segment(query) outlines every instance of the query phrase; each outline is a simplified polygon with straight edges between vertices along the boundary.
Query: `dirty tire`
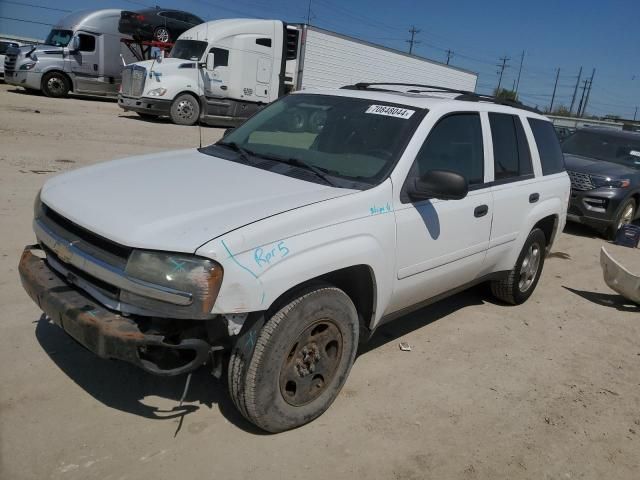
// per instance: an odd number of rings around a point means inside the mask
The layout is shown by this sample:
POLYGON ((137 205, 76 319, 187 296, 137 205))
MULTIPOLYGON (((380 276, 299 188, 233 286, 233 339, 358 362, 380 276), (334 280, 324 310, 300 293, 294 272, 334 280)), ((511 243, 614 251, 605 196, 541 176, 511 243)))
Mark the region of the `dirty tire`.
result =
POLYGON ((619 228, 626 224, 633 222, 637 212, 637 207, 636 202, 632 197, 623 203, 611 225, 605 230, 605 236, 610 240, 614 240, 619 228))
POLYGON ((507 279, 492 281, 490 285, 492 293, 496 298, 510 304, 516 305, 524 303, 531 295, 535 289, 541 275, 545 258, 546 238, 543 232, 539 229, 535 227, 530 233, 519 256, 515 266, 509 273, 507 279), (523 278, 523 264, 526 268, 525 260, 534 249, 538 251, 539 256, 536 271, 533 273, 529 282, 524 282, 525 290, 521 289, 521 281, 523 278))
POLYGON ((51 72, 44 75, 42 79, 42 91, 47 97, 58 98, 63 98, 67 96, 70 90, 70 84, 69 80, 65 74, 58 72, 51 72))
POLYGON ((173 102, 171 106, 170 113, 171 120, 176 124, 189 126, 193 125, 198 121, 200 114, 200 108, 198 100, 192 94, 180 94, 173 102))
POLYGON ((310 422, 322 414, 336 398, 345 382, 355 358, 358 344, 359 327, 358 316, 353 302, 342 290, 328 285, 320 285, 306 291, 282 308, 269 319, 257 336, 255 348, 248 364, 240 351, 234 348, 229 364, 228 381, 230 395, 234 403, 243 416, 262 429, 274 433, 296 428, 310 422), (289 388, 291 381, 283 381, 294 376, 301 389, 292 396, 289 388), (299 392, 301 402, 296 401, 299 392))

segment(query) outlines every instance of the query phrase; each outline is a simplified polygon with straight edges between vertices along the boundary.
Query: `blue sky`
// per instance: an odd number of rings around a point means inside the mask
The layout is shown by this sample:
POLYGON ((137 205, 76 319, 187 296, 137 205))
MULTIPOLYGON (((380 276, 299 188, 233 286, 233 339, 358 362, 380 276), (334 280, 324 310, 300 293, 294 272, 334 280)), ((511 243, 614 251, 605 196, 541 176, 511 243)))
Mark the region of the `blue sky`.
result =
MULTIPOLYGON (((502 82, 505 87, 512 87, 517 74, 522 51, 526 51, 519 91, 524 102, 544 108, 549 106, 557 68, 561 68, 555 105, 569 105, 579 68, 583 65, 583 79, 596 69, 588 110, 590 114, 603 115, 611 112, 632 119, 636 106, 640 106, 640 44, 638 33, 640 17, 640 0, 540 0, 534 1, 502 0, 396 1, 370 0, 311 0, 312 24, 394 48, 407 51, 408 30, 413 25, 422 31, 415 38, 421 42, 413 49, 416 54, 440 61, 446 60, 446 49, 454 52, 450 63, 479 73, 478 91, 489 93, 498 84, 497 65, 501 56, 511 57, 502 82)), ((292 22, 302 22, 307 18, 308 0, 235 0, 231 2, 215 0, 163 0, 159 5, 190 11, 206 19, 241 17, 277 18, 292 22)), ((51 24, 66 13, 52 9, 73 10, 88 8, 122 8, 134 10, 158 4, 150 0, 68 0, 54 3, 47 0, 0 0, 0 16, 51 24)), ((0 33, 44 38, 50 27, 37 23, 28 23, 0 18, 0 33)))

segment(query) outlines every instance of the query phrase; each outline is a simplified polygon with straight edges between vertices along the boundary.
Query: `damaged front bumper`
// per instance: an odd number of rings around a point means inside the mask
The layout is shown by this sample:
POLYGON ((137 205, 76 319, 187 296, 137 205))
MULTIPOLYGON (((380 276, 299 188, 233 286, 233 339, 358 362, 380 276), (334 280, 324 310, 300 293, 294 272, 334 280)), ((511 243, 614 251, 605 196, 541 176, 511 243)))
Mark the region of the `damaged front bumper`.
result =
POLYGON ((19 269, 22 285, 29 295, 52 321, 87 349, 102 358, 123 360, 135 365, 152 374, 167 376, 183 374, 194 370, 206 363, 210 357, 218 357, 224 347, 214 346, 201 338, 184 338, 178 341, 168 342, 166 336, 155 329, 141 326, 144 322, 130 317, 124 317, 105 308, 75 287, 65 281, 60 275, 50 268, 45 259, 38 256, 33 252, 41 249, 38 245, 25 247, 19 265, 19 269))

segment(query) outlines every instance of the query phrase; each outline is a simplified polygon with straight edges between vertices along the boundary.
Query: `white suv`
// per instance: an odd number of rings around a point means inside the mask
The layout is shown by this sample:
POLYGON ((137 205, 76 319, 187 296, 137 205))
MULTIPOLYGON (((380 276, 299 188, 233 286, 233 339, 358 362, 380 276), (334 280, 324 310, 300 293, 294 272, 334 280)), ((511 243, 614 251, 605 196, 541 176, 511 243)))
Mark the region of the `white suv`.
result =
POLYGON ((553 126, 544 116, 475 94, 415 85, 411 91, 391 91, 405 86, 360 84, 345 89, 293 94, 271 104, 215 144, 204 148, 135 157, 80 169, 47 181, 36 201, 34 227, 39 244, 26 248, 19 266, 24 288, 52 320, 99 357, 125 360, 155 374, 174 375, 189 372, 208 362, 218 377, 226 364, 229 389, 235 404, 247 419, 271 433, 297 427, 321 415, 337 396, 354 362, 357 346, 385 322, 479 282, 490 281, 494 295, 506 302, 519 305, 532 294, 540 277, 546 252, 565 223, 570 186, 553 126))

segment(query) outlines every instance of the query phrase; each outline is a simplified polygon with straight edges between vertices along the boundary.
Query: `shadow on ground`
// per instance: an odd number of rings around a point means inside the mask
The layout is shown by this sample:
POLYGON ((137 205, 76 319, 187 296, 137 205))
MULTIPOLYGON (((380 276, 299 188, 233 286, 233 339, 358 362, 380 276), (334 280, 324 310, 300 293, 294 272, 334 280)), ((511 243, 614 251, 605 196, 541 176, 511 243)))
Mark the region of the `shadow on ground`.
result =
MULTIPOLYGON (((70 99, 74 100, 93 101, 113 103, 117 101, 117 98, 113 97, 109 97, 78 94, 71 93, 68 98, 63 98, 62 100, 70 99)), ((16 88, 11 90, 7 90, 11 93, 26 95, 30 95, 45 96, 42 92, 38 90, 20 88, 16 88)))
POLYGON ((582 237, 595 239, 600 237, 600 239, 604 238, 603 234, 592 228, 585 225, 571 222, 567 222, 563 233, 582 237))
POLYGON ((216 405, 228 421, 251 434, 264 434, 240 415, 234 407, 223 383, 215 379, 205 367, 193 373, 184 404, 179 408, 179 402, 185 389, 186 375, 171 377, 160 377, 152 375, 124 362, 103 360, 77 343, 60 328, 52 323, 43 315, 36 325, 36 337, 43 349, 57 366, 72 380, 94 398, 109 407, 143 417, 156 420, 180 420, 176 434, 180 429, 185 416, 202 408, 197 403, 210 409, 216 405), (176 405, 168 410, 149 405, 143 400, 149 396, 154 396, 174 401, 176 405))
POLYGON ((563 285, 563 288, 591 302, 601 306, 611 307, 624 312, 636 312, 640 311, 640 307, 627 299, 620 295, 586 291, 574 289, 563 285))

